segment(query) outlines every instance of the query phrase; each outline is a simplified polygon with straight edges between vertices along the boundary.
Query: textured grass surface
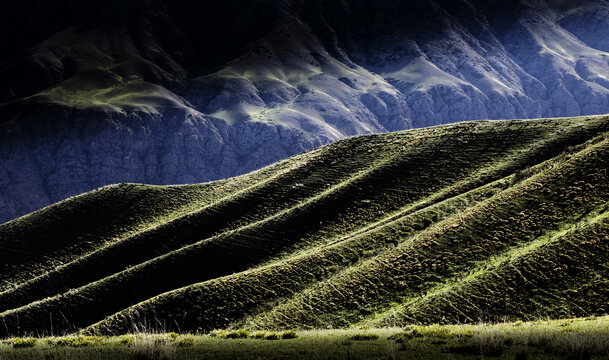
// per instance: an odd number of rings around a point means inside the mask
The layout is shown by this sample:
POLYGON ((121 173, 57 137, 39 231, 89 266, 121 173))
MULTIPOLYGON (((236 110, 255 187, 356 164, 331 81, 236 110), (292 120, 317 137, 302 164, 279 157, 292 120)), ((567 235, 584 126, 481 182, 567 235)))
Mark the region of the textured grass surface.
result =
POLYGON ((402 328, 369 328, 334 330, 313 330, 292 332, 261 331, 249 332, 243 329, 232 331, 216 331, 207 335, 197 335, 169 333, 161 334, 133 334, 114 337, 78 336, 39 338, 13 338, 0 341, 0 359, 167 359, 403 359, 476 359, 480 358, 503 359, 605 359, 609 348, 609 319, 605 317, 596 318, 510 323, 490 325, 410 326, 402 328))
POLYGON ((3 336, 74 333, 82 329, 88 334, 114 334, 143 331, 207 332, 216 328, 279 329, 403 326, 409 324, 495 322, 607 314, 609 222, 609 140, 609 117, 515 121, 481 121, 386 134, 351 138, 292 158, 244 176, 206 184, 166 187, 126 184, 108 187, 70 199, 0 227, 0 263, 4 264, 0 280, 0 332, 3 336))

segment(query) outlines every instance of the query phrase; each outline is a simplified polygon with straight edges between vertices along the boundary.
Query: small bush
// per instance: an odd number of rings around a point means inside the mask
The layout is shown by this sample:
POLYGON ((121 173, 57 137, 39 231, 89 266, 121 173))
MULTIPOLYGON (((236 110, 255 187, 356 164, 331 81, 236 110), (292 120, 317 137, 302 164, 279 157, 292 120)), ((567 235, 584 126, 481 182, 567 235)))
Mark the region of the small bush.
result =
POLYGON ((161 336, 154 336, 153 338, 152 336, 154 346, 157 347, 164 347, 166 346, 168 342, 167 339, 161 336))
POLYGON ((281 336, 282 339, 294 339, 298 337, 298 336, 295 331, 291 330, 289 330, 284 332, 283 332, 281 336))
POLYGON ((468 330, 464 331, 457 333, 456 334, 457 337, 470 338, 474 337, 473 336, 473 332, 471 330, 468 330))
POLYGON ((388 338, 389 340, 393 340, 399 343, 405 343, 414 338, 419 338, 423 340, 428 340, 434 343, 439 344, 446 343, 447 340, 456 339, 465 339, 474 337, 472 331, 468 330, 460 332, 456 332, 444 327, 434 326, 429 326, 431 327, 408 328, 404 331, 393 335, 388 338))
POLYGON ((279 340, 281 337, 281 335, 277 333, 273 332, 271 333, 267 333, 264 338, 266 340, 279 340))
POLYGON ((174 332, 171 332, 167 334, 170 340, 176 340, 178 338, 178 334, 174 332))
POLYGON ((12 347, 16 349, 19 348, 30 348, 34 347, 37 343, 37 339, 33 338, 15 338, 12 344, 12 347))
POLYGON ((209 333, 210 338, 211 337, 225 338, 227 332, 224 330, 214 330, 209 333))
POLYGON ((223 337, 229 339, 239 339, 246 338, 249 336, 249 332, 248 331, 243 329, 239 329, 239 330, 230 331, 225 333, 223 337))
POLYGON ((130 347, 134 345, 135 340, 133 336, 122 336, 118 341, 119 344, 121 345, 130 347))
POLYGON ((355 334, 349 337, 349 340, 360 341, 365 341, 378 340, 379 338, 379 336, 375 334, 359 333, 360 334, 355 334))
POLYGON ((249 335, 252 337, 250 338, 259 339, 264 339, 266 335, 266 332, 262 331, 258 331, 253 334, 249 335))
POLYGON ((177 340, 177 346, 180 347, 189 347, 193 346, 195 342, 195 338, 191 335, 187 335, 182 337, 177 340))
POLYGON ((444 327, 439 327, 433 326, 435 327, 430 327, 422 328, 418 330, 413 330, 413 331, 417 337, 423 337, 433 339, 450 339, 454 338, 459 337, 459 334, 453 332, 449 329, 444 327))

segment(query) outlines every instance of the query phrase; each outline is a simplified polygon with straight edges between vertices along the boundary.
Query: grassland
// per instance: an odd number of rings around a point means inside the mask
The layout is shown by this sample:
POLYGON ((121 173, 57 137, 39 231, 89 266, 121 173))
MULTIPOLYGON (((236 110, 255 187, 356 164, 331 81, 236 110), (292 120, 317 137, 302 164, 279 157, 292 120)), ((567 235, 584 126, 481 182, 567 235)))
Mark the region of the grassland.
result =
POLYGON ((512 323, 488 325, 454 325, 408 326, 404 328, 377 328, 291 331, 287 332, 232 330, 216 331, 206 335, 199 335, 168 333, 164 334, 134 334, 110 337, 88 336, 78 336, 35 338, 13 338, 0 341, 0 359, 120 359, 353 359, 461 359, 476 358, 511 359, 606 359, 609 351, 609 317, 596 318, 512 323))
MULTIPOLYGON (((111 336, 129 333, 164 332, 205 334, 215 329, 243 329, 249 332, 299 330, 304 335, 293 343, 306 345, 304 329, 371 328, 401 328, 418 324, 474 324, 601 316, 609 313, 609 116, 517 121, 480 121, 377 135, 354 137, 305 153, 243 176, 205 184, 163 187, 134 184, 114 185, 78 196, 0 226, 0 337, 66 335, 111 336)), ((379 330, 379 342, 387 343, 385 330, 379 330)))

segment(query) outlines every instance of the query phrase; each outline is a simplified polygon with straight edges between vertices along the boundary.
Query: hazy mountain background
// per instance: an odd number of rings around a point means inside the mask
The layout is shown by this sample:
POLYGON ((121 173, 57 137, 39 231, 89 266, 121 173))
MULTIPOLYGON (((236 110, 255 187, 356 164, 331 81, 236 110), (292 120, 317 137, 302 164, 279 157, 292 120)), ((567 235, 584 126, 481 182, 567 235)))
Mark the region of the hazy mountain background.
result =
POLYGON ((0 200, 0 223, 68 197, 111 183, 132 182, 171 184, 200 182, 243 174, 288 156, 351 135, 390 131, 468 120, 569 116, 608 113, 609 107, 609 3, 605 1, 485 1, 449 0, 417 2, 394 0, 371 1, 277 0, 239 1, 122 0, 100 1, 49 0, 45 1, 8 1, 0 15, 0 200))

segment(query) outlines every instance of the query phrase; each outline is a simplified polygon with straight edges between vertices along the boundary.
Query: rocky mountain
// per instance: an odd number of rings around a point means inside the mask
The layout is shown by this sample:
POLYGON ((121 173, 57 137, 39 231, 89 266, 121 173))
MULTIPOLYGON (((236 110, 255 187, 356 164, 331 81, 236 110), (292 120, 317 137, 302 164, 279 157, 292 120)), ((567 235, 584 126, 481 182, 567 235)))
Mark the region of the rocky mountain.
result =
POLYGON ((349 136, 428 126, 465 120, 550 117, 609 113, 609 42, 603 31, 609 24, 609 3, 605 1, 523 1, 441 0, 423 2, 346 0, 342 1, 303 0, 211 1, 161 0, 54 0, 43 2, 10 0, 0 17, 0 223, 68 197, 111 183, 124 182, 171 184, 200 182, 242 174, 294 154, 349 136))

